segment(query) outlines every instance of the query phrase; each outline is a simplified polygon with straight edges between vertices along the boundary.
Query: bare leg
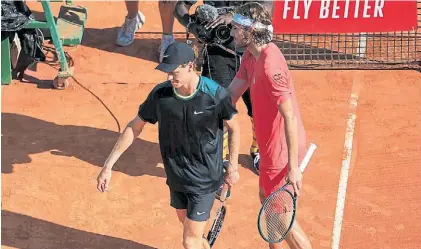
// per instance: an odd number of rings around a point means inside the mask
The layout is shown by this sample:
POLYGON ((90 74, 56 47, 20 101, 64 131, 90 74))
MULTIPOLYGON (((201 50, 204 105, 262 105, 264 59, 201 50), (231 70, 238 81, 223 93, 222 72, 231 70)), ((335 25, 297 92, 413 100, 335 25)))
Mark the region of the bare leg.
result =
POLYGON ((294 224, 289 233, 285 239, 288 245, 291 249, 312 249, 312 246, 309 240, 309 239, 305 233, 302 229, 297 220, 295 220, 294 224))
POLYGON ((135 1, 130 0, 126 0, 125 2, 127 11, 127 17, 130 19, 135 18, 139 10, 139 1, 133 0, 135 1))
POLYGON ((183 240, 183 245, 185 249, 210 249, 210 247, 207 241, 203 236, 205 228, 207 222, 206 221, 202 222, 193 221, 186 217, 184 221, 183 240))
MULTIPOLYGON (((262 205, 266 197, 265 196, 264 191, 260 186, 259 189, 259 198, 262 205)), ((281 243, 278 243, 274 244, 269 244, 269 248, 272 249, 282 249, 281 243)))
POLYGON ((185 218, 186 218, 187 210, 185 209, 176 209, 177 216, 180 222, 180 223, 184 224, 185 218))
POLYGON ((176 4, 176 1, 170 1, 166 3, 162 1, 159 1, 159 8, 162 25, 164 34, 171 35, 173 32, 174 18, 175 20, 173 12, 176 4))
POLYGON ((159 62, 162 62, 165 50, 166 50, 168 46, 172 44, 175 41, 173 35, 174 16, 173 12, 177 1, 173 1, 169 0, 164 2, 163 0, 159 0, 159 7, 161 20, 163 29, 163 33, 161 43, 158 50, 159 56, 159 62))

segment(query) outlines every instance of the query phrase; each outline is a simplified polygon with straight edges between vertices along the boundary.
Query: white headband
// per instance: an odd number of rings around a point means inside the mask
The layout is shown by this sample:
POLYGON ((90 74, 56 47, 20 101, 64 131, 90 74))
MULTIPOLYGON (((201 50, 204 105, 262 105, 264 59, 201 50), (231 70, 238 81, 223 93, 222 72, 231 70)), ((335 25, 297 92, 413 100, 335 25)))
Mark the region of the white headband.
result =
POLYGON ((273 26, 271 25, 266 25, 260 22, 256 21, 252 19, 239 14, 235 13, 233 17, 233 21, 238 24, 246 27, 250 27, 262 29, 266 29, 272 33, 273 33, 273 26))

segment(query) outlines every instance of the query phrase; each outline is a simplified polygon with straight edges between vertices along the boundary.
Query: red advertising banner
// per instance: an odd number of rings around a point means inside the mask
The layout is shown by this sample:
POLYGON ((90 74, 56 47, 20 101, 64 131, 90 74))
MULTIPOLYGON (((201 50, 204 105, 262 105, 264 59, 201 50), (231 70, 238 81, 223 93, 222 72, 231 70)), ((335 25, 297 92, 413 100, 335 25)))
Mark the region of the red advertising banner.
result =
POLYGON ((380 32, 403 31, 412 31, 417 29, 417 1, 387 0, 275 0, 275 9, 273 18, 274 34, 291 33, 301 34, 310 33, 319 33, 380 32))

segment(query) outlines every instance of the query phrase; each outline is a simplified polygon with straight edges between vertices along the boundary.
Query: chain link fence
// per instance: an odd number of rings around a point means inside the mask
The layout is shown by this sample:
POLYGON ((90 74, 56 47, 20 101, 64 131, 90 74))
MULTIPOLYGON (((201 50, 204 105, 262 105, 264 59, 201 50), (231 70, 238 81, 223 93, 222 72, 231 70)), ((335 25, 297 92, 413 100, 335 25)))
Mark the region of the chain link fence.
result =
POLYGON ((421 70, 421 0, 417 0, 418 29, 410 32, 349 33, 327 34, 289 34, 275 35, 274 41, 281 49, 289 65, 293 69, 414 69, 421 70))

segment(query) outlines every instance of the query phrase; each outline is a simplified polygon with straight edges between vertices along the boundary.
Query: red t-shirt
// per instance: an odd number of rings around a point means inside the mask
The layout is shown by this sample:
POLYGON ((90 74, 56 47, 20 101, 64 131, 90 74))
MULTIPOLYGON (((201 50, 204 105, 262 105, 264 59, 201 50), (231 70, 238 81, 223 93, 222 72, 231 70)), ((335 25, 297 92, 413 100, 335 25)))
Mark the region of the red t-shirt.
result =
POLYGON ((253 111, 253 118, 255 127, 256 139, 259 147, 260 159, 260 169, 283 169, 288 163, 288 150, 285 132, 284 119, 278 109, 278 105, 291 98, 297 120, 298 127, 299 157, 299 164, 302 160, 306 151, 306 134, 301 119, 294 87, 292 79, 285 59, 279 48, 273 43, 269 43, 260 56, 257 61, 251 52, 247 50, 244 54, 236 78, 244 80, 250 85, 251 93, 251 99, 253 111))

